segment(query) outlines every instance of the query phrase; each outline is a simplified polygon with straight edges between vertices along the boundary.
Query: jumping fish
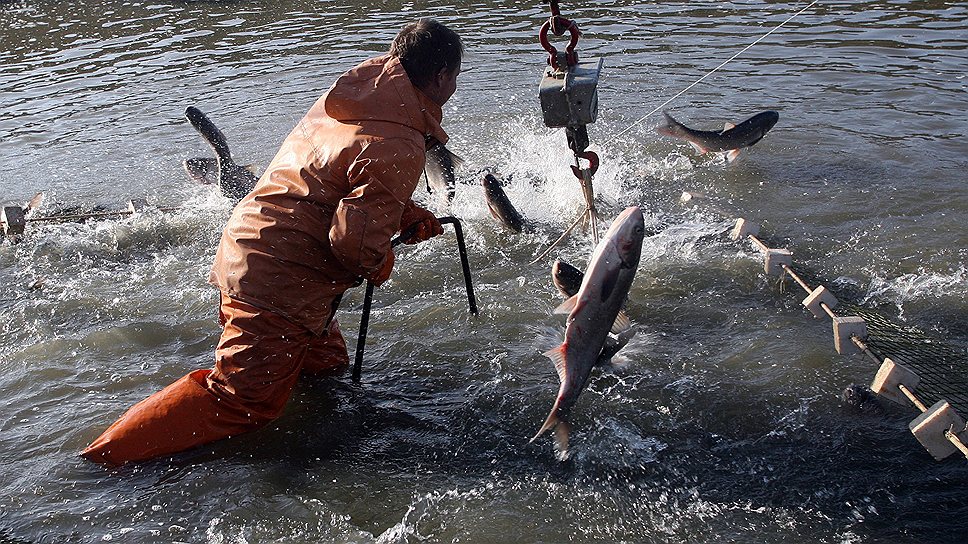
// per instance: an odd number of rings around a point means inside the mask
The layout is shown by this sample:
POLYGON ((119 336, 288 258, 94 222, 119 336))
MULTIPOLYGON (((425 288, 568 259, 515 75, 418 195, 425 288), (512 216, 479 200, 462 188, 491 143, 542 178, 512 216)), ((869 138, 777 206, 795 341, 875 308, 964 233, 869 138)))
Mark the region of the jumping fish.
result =
MULTIPOLYGON (((553 283, 559 291, 566 299, 572 297, 579 291, 584 275, 579 269, 564 261, 557 259, 552 268, 552 277, 553 283)), ((597 366, 616 366, 612 359, 630 340, 636 334, 633 327, 616 335, 609 334, 598 360, 597 366)))
MULTIPOLYGON (((194 127, 214 150, 216 155, 217 180, 220 190, 224 196, 235 201, 239 200, 252 190, 258 179, 252 172, 245 167, 237 164, 233 160, 225 137, 209 118, 197 108, 190 106, 186 110, 185 115, 194 127)), ((183 164, 186 171, 190 176, 203 182, 211 177, 211 164, 203 159, 187 159, 183 164)))
POLYGON ((486 202, 492 216, 508 228, 516 232, 522 232, 525 223, 522 217, 510 201, 502 187, 502 182, 493 175, 489 173, 485 173, 482 179, 486 202))
POLYGON ((780 115, 775 111, 766 111, 757 114, 737 125, 727 124, 722 131, 704 131, 692 129, 675 120, 668 112, 663 112, 665 117, 665 124, 658 126, 655 130, 660 134, 686 140, 700 153, 713 152, 725 152, 727 160, 731 162, 738 156, 741 148, 752 146, 763 138, 767 133, 778 121, 780 115))
POLYGON ((453 153, 439 142, 427 149, 425 166, 426 184, 427 190, 432 194, 444 194, 448 203, 452 202, 455 195, 456 177, 456 170, 462 167, 464 162, 460 157, 453 153))
POLYGON ((567 458, 570 426, 567 420, 580 394, 588 382, 593 367, 607 362, 601 357, 608 354, 606 348, 618 350, 631 336, 631 324, 627 316, 621 311, 638 267, 644 235, 644 217, 639 207, 630 207, 621 213, 612 224, 596 248, 577 294, 569 298, 555 312, 568 314, 564 343, 544 354, 554 362, 561 383, 556 400, 547 418, 532 442, 548 430, 554 429, 557 449, 561 458, 567 458), (610 331, 617 336, 619 344, 606 346, 610 331))

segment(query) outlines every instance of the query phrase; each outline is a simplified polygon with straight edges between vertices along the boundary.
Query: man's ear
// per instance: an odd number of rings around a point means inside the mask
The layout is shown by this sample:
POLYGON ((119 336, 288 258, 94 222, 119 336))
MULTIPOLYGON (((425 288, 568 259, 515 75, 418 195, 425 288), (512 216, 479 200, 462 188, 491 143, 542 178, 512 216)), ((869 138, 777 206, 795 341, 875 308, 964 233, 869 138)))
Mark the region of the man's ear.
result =
POLYGON ((448 68, 444 67, 436 73, 433 79, 433 83, 438 87, 442 86, 447 77, 448 68))

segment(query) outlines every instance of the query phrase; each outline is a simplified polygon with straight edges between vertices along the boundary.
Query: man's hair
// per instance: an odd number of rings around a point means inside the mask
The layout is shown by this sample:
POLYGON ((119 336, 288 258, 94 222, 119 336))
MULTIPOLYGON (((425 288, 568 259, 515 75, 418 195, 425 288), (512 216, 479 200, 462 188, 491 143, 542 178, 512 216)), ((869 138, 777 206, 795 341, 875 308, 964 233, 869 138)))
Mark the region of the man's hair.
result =
POLYGON ((457 33, 433 19, 422 18, 405 26, 393 40, 389 55, 399 58, 412 83, 419 88, 424 87, 442 70, 452 71, 458 68, 463 54, 463 46, 457 33))

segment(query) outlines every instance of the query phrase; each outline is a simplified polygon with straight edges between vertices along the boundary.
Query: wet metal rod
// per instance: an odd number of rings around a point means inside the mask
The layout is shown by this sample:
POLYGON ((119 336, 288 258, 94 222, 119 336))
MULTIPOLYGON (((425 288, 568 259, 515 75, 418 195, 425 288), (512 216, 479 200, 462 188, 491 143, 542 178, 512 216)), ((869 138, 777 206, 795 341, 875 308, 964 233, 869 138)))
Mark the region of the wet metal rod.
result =
MULTIPOLYGON (((358 339, 355 352, 355 359, 352 371, 352 382, 360 383, 364 352, 374 289, 373 282, 366 281, 366 285, 358 339)), ((470 269, 462 227, 460 220, 455 217, 448 216, 437 219, 442 224, 450 224, 454 226, 468 300, 469 310, 473 315, 477 315, 478 311, 474 294, 470 269)), ((414 233, 414 229, 410 228, 391 240, 391 247, 395 247, 405 240, 409 239, 414 233)))

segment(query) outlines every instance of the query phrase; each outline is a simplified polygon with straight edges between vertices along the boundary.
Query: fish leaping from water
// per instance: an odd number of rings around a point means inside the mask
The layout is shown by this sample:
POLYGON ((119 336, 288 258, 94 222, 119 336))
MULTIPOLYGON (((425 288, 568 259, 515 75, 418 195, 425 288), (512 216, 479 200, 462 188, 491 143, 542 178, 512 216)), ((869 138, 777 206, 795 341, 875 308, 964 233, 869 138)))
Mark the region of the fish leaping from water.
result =
POLYGON ((560 380, 558 395, 550 412, 533 441, 549 430, 554 430, 556 445, 560 458, 567 458, 570 427, 568 420, 580 394, 588 383, 593 367, 608 366, 611 358, 626 344, 634 333, 631 323, 622 310, 638 267, 644 236, 644 217, 639 207, 629 207, 617 217, 597 246, 577 293, 559 306, 555 313, 568 313, 564 343, 544 354, 553 361, 560 380))
POLYGON ((224 196, 237 202, 255 187, 258 178, 246 167, 236 164, 232 158, 226 138, 208 117, 197 108, 190 106, 186 110, 185 115, 195 128, 212 148, 215 152, 216 156, 214 160, 209 158, 195 158, 187 159, 183 162, 183 166, 190 177, 202 183, 217 183, 224 196))
POLYGON ((688 141, 699 153, 714 152, 724 152, 728 161, 732 161, 739 155, 740 149, 751 146, 760 141, 777 122, 780 115, 775 111, 766 111, 757 114, 737 125, 727 124, 722 131, 705 131, 692 129, 675 120, 668 112, 664 112, 665 122, 656 128, 657 133, 688 141))

